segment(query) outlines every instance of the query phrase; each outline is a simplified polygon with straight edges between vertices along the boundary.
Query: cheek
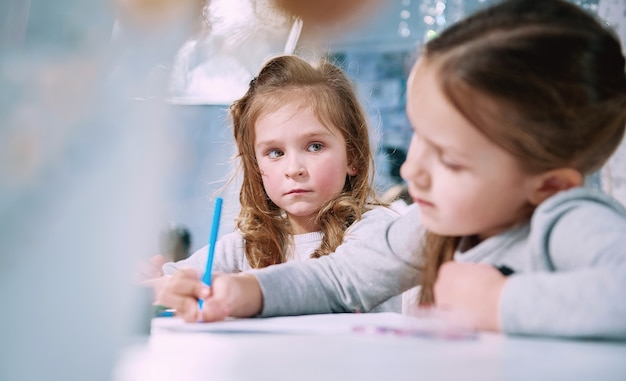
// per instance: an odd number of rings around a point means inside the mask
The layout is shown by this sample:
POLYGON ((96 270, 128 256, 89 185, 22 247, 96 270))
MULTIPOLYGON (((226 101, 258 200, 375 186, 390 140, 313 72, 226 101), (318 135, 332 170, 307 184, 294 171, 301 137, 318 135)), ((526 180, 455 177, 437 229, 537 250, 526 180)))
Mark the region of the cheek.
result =
POLYGON ((271 163, 267 163, 262 158, 261 160, 257 160, 258 165, 254 169, 260 173, 263 178, 272 177, 274 172, 276 171, 275 166, 272 166, 271 163))
POLYGON ((261 176, 261 180, 264 187, 267 188, 273 186, 271 185, 277 182, 273 179, 275 179, 275 175, 274 177, 271 172, 260 169, 261 176))
POLYGON ((476 186, 476 184, 468 179, 461 179, 455 176, 449 174, 444 171, 439 171, 438 176, 435 172, 431 178, 431 193, 439 205, 451 213, 456 213, 463 214, 476 208, 482 192, 476 186))
POLYGON ((272 187, 275 182, 273 173, 271 168, 265 167, 261 164, 258 168, 258 170, 261 176, 261 181, 263 188, 267 190, 271 190, 272 187))
POLYGON ((345 184, 347 172, 345 166, 340 165, 335 161, 329 161, 325 163, 319 163, 320 165, 315 171, 318 183, 323 189, 327 189, 333 193, 341 191, 345 184))

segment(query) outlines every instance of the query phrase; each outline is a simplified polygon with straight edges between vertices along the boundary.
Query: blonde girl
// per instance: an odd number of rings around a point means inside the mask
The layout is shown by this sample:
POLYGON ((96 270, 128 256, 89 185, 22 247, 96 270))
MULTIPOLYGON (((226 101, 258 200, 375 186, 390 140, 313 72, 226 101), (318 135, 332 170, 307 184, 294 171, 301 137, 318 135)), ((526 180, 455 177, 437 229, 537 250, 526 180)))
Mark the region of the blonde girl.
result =
MULTIPOLYGON (((237 230, 217 241, 214 263, 214 271, 231 273, 263 268, 289 261, 338 255, 368 240, 371 231, 380 229, 393 219, 395 214, 377 202, 372 186, 373 161, 366 118, 348 79, 339 68, 326 61, 314 66, 297 56, 281 56, 268 61, 252 81, 246 94, 230 107, 239 159, 243 176, 240 194, 240 211, 236 222, 237 230)), ((204 269, 208 250, 204 247, 186 260, 164 264, 163 269, 166 276, 186 267, 194 267, 193 276, 204 269)), ((176 297, 172 297, 172 287, 161 287, 159 303, 176 307, 176 297)), ((375 310, 400 310, 400 300, 396 298, 375 310)))

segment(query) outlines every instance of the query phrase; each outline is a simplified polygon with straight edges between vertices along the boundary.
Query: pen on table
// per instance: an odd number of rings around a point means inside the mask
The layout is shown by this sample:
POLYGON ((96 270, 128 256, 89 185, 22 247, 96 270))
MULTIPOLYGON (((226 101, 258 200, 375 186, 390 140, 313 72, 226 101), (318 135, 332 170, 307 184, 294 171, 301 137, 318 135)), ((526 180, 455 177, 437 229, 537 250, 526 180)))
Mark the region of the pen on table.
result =
POLYGON ((154 317, 171 317, 175 316, 175 309, 172 309, 161 306, 156 306, 154 317))
MULTIPOLYGON (((217 197, 215 203, 214 211, 208 247, 208 253, 206 266, 204 274, 202 278, 202 282, 208 286, 210 286, 212 281, 212 267, 215 248, 219 228, 222 205, 223 200, 221 197, 217 197)), ((203 304, 203 300, 199 298, 198 302, 199 308, 202 309, 203 304)))

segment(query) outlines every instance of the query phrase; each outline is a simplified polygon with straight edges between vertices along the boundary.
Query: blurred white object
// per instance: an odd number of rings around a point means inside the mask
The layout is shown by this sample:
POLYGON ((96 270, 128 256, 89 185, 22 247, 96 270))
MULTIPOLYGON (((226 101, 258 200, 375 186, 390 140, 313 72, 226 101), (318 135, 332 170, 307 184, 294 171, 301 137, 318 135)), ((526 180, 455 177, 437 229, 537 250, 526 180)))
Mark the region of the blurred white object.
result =
POLYGON ((270 0, 214 0, 209 2, 204 12, 207 19, 208 30, 200 36, 186 42, 179 51, 173 65, 169 92, 171 102, 177 104, 228 104, 244 95, 251 79, 255 76, 265 60, 274 55, 281 53, 293 53, 302 25, 299 21, 273 7, 270 0))

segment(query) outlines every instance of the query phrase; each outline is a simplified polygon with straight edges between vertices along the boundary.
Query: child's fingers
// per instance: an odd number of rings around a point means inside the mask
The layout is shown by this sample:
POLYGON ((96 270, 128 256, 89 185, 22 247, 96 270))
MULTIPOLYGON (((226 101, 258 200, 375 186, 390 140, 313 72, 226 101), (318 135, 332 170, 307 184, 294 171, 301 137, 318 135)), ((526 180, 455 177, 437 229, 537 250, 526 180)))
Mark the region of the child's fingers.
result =
POLYGON ((230 309, 223 299, 209 298, 204 300, 203 307, 201 311, 202 320, 206 322, 220 321, 228 317, 230 313, 230 309))
POLYGON ((178 307, 176 307, 176 315, 183 319, 184 321, 189 322, 195 322, 199 321, 200 312, 197 300, 193 298, 183 298, 180 303, 178 307))
POLYGON ((160 304, 177 309, 182 308, 188 298, 195 300, 206 297, 208 294, 207 286, 202 284, 196 271, 192 269, 180 269, 168 280, 166 284, 162 286, 157 298, 160 304))
POLYGON ((156 256, 152 256, 149 261, 154 266, 158 268, 161 268, 166 262, 166 260, 164 256, 162 255, 154 255, 156 256))
POLYGON ((199 297, 201 289, 202 284, 198 274, 195 270, 186 268, 178 270, 172 277, 168 285, 168 288, 177 293, 187 295, 193 295, 199 297))
POLYGON ((207 322, 224 320, 224 319, 232 314, 234 305, 237 301, 236 295, 239 295, 238 284, 233 276, 222 274, 214 274, 212 286, 210 289, 210 297, 204 300, 203 308, 201 312, 203 321, 207 321, 207 322))

